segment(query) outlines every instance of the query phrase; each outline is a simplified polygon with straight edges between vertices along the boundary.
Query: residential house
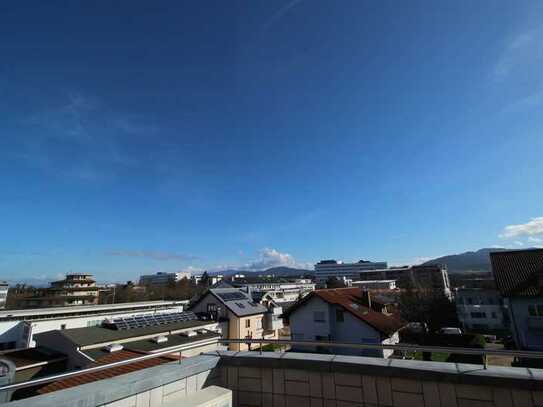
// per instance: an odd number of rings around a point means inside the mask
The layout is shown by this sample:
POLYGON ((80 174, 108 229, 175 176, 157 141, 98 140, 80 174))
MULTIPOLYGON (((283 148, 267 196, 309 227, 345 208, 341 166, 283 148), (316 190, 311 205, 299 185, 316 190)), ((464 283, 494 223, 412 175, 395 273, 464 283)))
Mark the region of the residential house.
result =
POLYGON ((504 299, 504 303, 508 310, 511 326, 518 349, 543 351, 543 249, 528 249, 526 250, 516 250, 490 253, 492 270, 497 287, 501 295, 504 299))
POLYGON ((509 320, 508 311, 504 304, 503 300, 497 290, 478 288, 460 288, 455 290, 455 301, 458 318, 461 323, 464 330, 486 332, 501 331, 509 329, 509 320))
MULTIPOLYGON (((228 325, 223 328, 223 337, 229 339, 278 339, 278 330, 283 327, 282 320, 279 318, 282 312, 281 307, 269 308, 257 303, 245 292, 236 288, 211 288, 204 293, 196 302, 191 305, 190 309, 197 314, 204 315, 228 325)), ((250 347, 245 344, 230 344, 229 350, 245 350, 250 347)))
MULTIPOLYGON (((285 315, 288 319, 293 340, 346 342, 364 344, 395 344, 399 342, 399 331, 405 324, 398 315, 396 305, 372 298, 371 292, 356 288, 339 288, 337 289, 324 289, 314 291, 286 311, 285 315)), ((386 350, 365 350, 346 348, 338 348, 328 349, 324 346, 310 349, 320 351, 324 350, 333 353, 353 355, 369 355, 383 357, 388 357, 394 352, 386 350)), ((294 350, 309 350, 306 346, 293 346, 294 350)))

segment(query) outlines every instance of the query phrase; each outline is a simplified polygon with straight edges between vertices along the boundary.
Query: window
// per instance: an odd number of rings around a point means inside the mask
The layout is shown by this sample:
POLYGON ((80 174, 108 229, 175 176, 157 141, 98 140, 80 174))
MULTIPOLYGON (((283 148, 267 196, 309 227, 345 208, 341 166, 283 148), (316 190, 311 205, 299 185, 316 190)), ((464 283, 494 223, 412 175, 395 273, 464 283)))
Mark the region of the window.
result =
POLYGON ((336 312, 336 321, 339 322, 344 322, 344 314, 343 310, 339 309, 337 309, 336 312))
POLYGON ((250 319, 246 319, 245 322, 245 328, 250 328, 251 326, 251 321, 250 319))
POLYGON ((207 311, 208 313, 217 312, 217 305, 212 303, 208 304, 207 305, 207 311))
POLYGON ((314 314, 314 322, 325 322, 325 319, 324 312, 320 311, 315 311, 314 314))
POLYGON ((257 320, 256 328, 258 329, 262 329, 262 320, 260 319, 257 320))
POLYGON ((486 318, 486 313, 484 312, 471 312, 471 318, 477 319, 480 318, 486 318))
POLYGON ((493 319, 497 319, 497 315, 496 312, 492 312, 492 317, 493 319))
POLYGON ((535 316, 543 317, 543 304, 539 304, 535 305, 536 304, 532 304, 528 306, 528 312, 530 316, 537 317, 535 316))
POLYGON ((468 304, 471 305, 473 304, 473 301, 471 297, 468 297, 467 300, 468 304))
POLYGON ((66 329, 66 324, 61 324, 60 329, 62 330, 66 329))

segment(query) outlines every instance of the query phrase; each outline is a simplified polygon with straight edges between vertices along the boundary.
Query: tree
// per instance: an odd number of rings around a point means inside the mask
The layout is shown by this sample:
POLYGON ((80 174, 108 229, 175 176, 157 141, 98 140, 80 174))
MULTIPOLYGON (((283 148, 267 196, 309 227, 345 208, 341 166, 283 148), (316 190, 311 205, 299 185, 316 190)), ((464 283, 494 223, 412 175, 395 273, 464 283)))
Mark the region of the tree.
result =
POLYGON ((408 322, 417 322, 426 323, 432 332, 442 327, 449 326, 458 326, 458 321, 455 304, 445 296, 442 290, 432 288, 425 286, 414 287, 411 283, 401 293, 399 301, 401 317, 408 322))
POLYGON ((345 283, 341 280, 337 278, 332 276, 333 277, 329 277, 326 282, 326 287, 329 288, 343 288, 345 287, 345 283))
POLYGON ((202 275, 202 276, 199 282, 199 285, 205 288, 208 288, 210 284, 210 279, 208 274, 206 270, 202 275))

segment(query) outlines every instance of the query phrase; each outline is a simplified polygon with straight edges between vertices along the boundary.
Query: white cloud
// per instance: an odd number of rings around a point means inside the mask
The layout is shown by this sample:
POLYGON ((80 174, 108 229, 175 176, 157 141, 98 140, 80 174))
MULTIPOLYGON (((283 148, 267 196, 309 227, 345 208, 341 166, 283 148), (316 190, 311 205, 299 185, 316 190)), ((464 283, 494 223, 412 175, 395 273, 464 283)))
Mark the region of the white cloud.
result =
POLYGON ((298 262, 293 256, 287 253, 283 253, 273 248, 265 248, 259 251, 259 257, 255 260, 240 266, 234 266, 222 267, 222 269, 237 269, 249 271, 259 271, 268 269, 274 267, 286 267, 306 269, 310 269, 314 266, 310 263, 298 262))
POLYGON ((509 225, 505 227, 499 237, 506 239, 525 236, 532 236, 543 235, 543 217, 536 217, 527 222, 523 224, 519 224, 509 225))
POLYGON ((514 241, 513 244, 517 246, 522 246, 525 244, 521 241, 514 241))
POLYGON ((543 243, 543 238, 541 238, 530 236, 529 238, 528 236, 528 241, 534 243, 543 243))
POLYGON ((512 75, 518 70, 530 69, 541 62, 543 47, 543 43, 541 40, 543 37, 543 26, 538 28, 521 32, 507 42, 501 55, 495 65, 492 73, 495 80, 501 81, 512 75))

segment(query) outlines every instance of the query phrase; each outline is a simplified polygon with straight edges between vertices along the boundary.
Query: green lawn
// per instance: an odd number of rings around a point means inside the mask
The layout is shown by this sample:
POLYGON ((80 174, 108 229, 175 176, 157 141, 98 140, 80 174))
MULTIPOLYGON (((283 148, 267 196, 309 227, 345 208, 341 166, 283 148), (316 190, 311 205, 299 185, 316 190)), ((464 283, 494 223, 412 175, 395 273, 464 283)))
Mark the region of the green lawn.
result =
MULTIPOLYGON (((433 361, 440 362, 445 362, 449 356, 451 354, 447 353, 439 352, 434 352, 433 351, 431 360, 433 361)), ((412 357, 416 360, 423 360, 422 353, 423 352, 412 352, 408 355, 412 357)))

